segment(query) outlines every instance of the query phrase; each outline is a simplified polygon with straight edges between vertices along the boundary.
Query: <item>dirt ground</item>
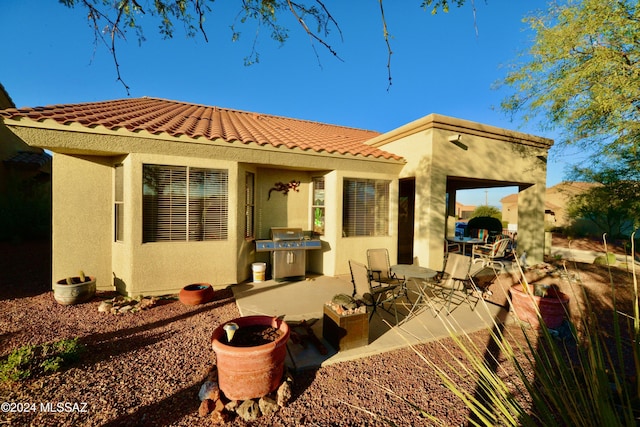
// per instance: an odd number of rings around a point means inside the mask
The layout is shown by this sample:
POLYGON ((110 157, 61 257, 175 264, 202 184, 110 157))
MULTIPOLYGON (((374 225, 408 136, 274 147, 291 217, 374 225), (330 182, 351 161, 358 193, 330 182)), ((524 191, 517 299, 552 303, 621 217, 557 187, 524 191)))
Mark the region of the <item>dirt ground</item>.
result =
MULTIPOLYGON (((61 371, 14 383, 0 383, 0 402, 25 403, 36 410, 0 412, 0 425, 43 426, 209 426, 210 419, 198 417, 198 392, 207 371, 215 361, 209 342, 212 331, 218 325, 239 316, 232 292, 228 290, 217 291, 214 300, 201 306, 186 306, 174 300, 143 312, 118 316, 96 311, 104 293, 88 303, 72 306, 62 306, 56 303, 51 292, 50 246, 46 243, 0 244, 0 362, 15 348, 28 344, 34 345, 77 336, 87 349, 79 362, 61 371), (78 410, 55 412, 45 410, 47 402, 85 404, 78 410)), ((464 361, 464 355, 450 338, 440 341, 322 368, 296 373, 292 399, 289 405, 275 414, 248 423, 236 417, 227 425, 240 426, 369 426, 393 423, 397 426, 427 426, 435 423, 424 416, 422 410, 432 415, 445 425, 464 425, 469 412, 464 404, 445 387, 431 365, 422 360, 423 356, 446 369, 445 361, 464 361)), ((564 263, 557 266, 569 274, 543 278, 555 281, 570 295, 584 295, 584 299, 572 298, 571 314, 592 312, 606 325, 612 317, 612 294, 616 294, 618 310, 630 310, 632 298, 631 274, 614 266, 611 270, 611 281, 607 268, 593 265, 564 263)), ((523 393, 514 370, 503 357, 497 357, 496 368, 513 389, 514 396, 527 406, 527 396, 523 393)), ((487 330, 470 336, 482 350, 489 342, 487 330)), ((496 296, 504 285, 508 290, 509 278, 503 277, 489 287, 496 296)), ((504 328, 512 337, 522 337, 520 327, 513 322, 504 328)), ((473 378, 460 379, 460 386, 472 392, 477 385, 473 378)), ((580 242, 587 246, 596 243, 580 242)))

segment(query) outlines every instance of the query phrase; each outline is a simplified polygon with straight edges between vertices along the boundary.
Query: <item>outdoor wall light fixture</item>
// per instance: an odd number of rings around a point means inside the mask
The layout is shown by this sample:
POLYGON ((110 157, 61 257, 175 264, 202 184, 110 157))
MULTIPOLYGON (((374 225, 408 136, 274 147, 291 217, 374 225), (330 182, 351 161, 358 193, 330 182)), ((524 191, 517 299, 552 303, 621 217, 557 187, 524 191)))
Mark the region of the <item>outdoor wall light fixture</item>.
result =
POLYGON ((458 134, 448 137, 448 141, 461 148, 464 150, 468 150, 468 146, 467 146, 461 142, 461 134, 458 134))

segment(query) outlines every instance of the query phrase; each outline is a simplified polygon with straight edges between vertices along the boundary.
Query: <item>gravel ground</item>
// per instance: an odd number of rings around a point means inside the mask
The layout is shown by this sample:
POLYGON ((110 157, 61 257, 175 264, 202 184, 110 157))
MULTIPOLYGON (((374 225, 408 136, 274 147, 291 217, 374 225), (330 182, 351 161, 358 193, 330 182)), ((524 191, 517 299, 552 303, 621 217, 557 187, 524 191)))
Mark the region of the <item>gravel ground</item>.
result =
MULTIPOLYGON (((116 316, 96 311, 101 299, 111 295, 102 293, 91 302, 74 306, 63 306, 56 303, 50 290, 49 246, 45 244, 0 245, 3 255, 0 266, 2 288, 0 296, 0 359, 19 346, 77 337, 87 348, 80 361, 65 370, 20 382, 0 384, 0 402, 35 404, 34 412, 0 412, 0 424, 23 426, 201 426, 211 425, 209 419, 198 417, 198 391, 208 370, 216 362, 208 340, 216 326, 240 315, 230 290, 217 291, 214 301, 195 307, 186 306, 175 300, 168 300, 156 307, 139 313, 116 316), (40 411, 40 403, 78 403, 77 411, 56 413, 40 411)), ((435 372, 414 350, 404 349, 371 357, 294 374, 293 396, 289 405, 274 415, 249 423, 236 418, 227 423, 234 426, 368 426, 385 424, 388 419, 398 426, 424 426, 435 424, 421 415, 419 408, 435 416, 445 425, 465 425, 468 412, 463 404, 444 387, 435 372)), ((454 363, 465 359, 460 350, 448 339, 416 347, 418 352, 443 367, 443 360, 454 363)), ((512 387, 516 396, 521 388, 512 369, 498 359, 501 374, 512 387)), ((488 341, 488 332, 478 332, 471 337, 483 352, 488 341)), ((519 341, 522 337, 519 328, 513 325, 504 327, 519 341)), ((467 378, 469 390, 474 390, 473 378, 467 378)))

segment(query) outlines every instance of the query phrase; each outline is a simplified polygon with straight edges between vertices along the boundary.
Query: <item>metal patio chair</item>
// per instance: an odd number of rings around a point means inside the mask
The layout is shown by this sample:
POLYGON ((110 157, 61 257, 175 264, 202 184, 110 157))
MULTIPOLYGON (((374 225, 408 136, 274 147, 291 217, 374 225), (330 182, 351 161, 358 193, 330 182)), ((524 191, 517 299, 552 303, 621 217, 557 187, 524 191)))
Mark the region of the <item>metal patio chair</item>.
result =
POLYGON ((384 249, 367 249, 367 255, 368 267, 373 281, 381 285, 396 285, 405 283, 405 277, 399 277, 391 271, 391 267, 388 250, 383 248, 384 249))
POLYGON ((471 268, 471 258, 460 254, 452 253, 446 258, 444 271, 441 274, 439 280, 433 283, 431 290, 435 297, 441 300, 441 306, 435 312, 437 315, 441 310, 446 308, 447 312, 451 313, 451 306, 454 301, 454 296, 459 299, 461 304, 464 300, 473 308, 474 306, 469 298, 471 292, 475 287, 469 273, 471 268))
POLYGON ((504 263, 500 259, 507 257, 507 251, 511 243, 511 239, 507 238, 497 239, 493 244, 478 245, 474 245, 472 249, 472 257, 475 262, 481 261, 483 266, 492 266, 495 264, 499 264, 502 270, 504 267, 504 263))
POLYGON ((368 307, 373 307, 369 319, 370 319, 379 307, 392 314, 384 305, 386 303, 393 305, 396 324, 398 323, 398 315, 395 305, 395 301, 405 295, 405 289, 403 283, 387 285, 379 285, 375 286, 371 278, 370 272, 366 265, 353 260, 349 260, 349 265, 351 273, 353 288, 353 296, 361 301, 368 307))

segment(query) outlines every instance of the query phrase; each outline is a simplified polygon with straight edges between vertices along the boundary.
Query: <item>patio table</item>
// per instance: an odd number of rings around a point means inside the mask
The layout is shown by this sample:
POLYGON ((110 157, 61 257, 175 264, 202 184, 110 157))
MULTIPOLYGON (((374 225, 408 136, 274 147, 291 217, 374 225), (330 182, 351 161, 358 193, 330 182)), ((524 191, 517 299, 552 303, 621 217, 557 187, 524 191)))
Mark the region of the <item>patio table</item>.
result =
POLYGON ((404 276, 406 280, 413 280, 416 286, 417 290, 411 290, 416 295, 416 299, 412 305, 410 310, 403 322, 409 319, 418 307, 425 304, 427 296, 426 293, 426 288, 431 280, 437 276, 438 272, 432 269, 416 265, 404 264, 398 264, 391 267, 392 272, 399 276, 404 276), (421 280, 423 283, 417 283, 417 279, 421 280))
POLYGON ((457 243, 462 245, 462 254, 466 256, 466 246, 468 245, 472 245, 482 244, 486 243, 483 239, 467 237, 459 237, 455 236, 457 237, 446 237, 449 242, 457 243))

